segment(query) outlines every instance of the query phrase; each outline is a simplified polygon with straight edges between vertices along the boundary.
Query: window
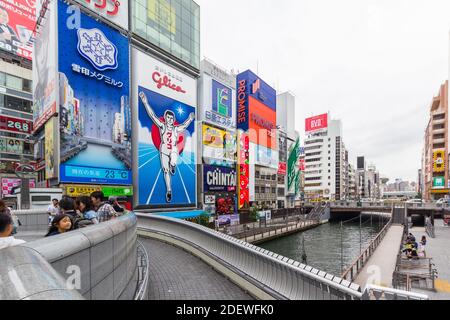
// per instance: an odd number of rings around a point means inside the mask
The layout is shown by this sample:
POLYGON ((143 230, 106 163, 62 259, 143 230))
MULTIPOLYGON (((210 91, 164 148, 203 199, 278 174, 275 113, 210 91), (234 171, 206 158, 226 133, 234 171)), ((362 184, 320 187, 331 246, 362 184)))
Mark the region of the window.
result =
POLYGON ((255 192, 256 194, 260 193, 260 189, 259 186, 255 186, 255 192))
POLYGON ((17 77, 7 74, 6 75, 6 87, 13 89, 22 91, 23 87, 22 80, 22 78, 17 77))
POLYGON ((32 81, 25 79, 23 79, 23 89, 22 89, 23 91, 31 93, 32 91, 32 81))
POLYGON ((260 177, 260 172, 259 171, 255 171, 255 178, 259 179, 260 177))
POLYGON ((271 191, 272 194, 276 194, 277 192, 276 188, 271 188, 272 193, 271 191))
POLYGON ((444 114, 438 114, 433 116, 433 120, 442 120, 446 118, 445 112, 444 114))

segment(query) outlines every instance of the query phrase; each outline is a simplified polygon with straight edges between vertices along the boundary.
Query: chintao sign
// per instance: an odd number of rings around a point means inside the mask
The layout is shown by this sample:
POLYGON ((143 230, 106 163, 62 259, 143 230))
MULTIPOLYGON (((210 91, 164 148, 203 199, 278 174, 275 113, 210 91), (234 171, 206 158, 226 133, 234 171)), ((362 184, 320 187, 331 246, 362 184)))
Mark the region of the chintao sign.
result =
POLYGON ((204 165, 204 192, 232 192, 236 191, 237 183, 237 175, 235 170, 228 168, 222 167, 210 166, 204 165))

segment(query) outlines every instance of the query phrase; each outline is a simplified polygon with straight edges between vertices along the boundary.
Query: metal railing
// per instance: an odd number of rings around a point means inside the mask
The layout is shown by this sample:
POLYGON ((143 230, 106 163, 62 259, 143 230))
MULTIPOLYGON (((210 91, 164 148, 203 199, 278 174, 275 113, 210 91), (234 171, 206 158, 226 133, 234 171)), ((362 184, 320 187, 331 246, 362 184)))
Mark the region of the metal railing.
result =
POLYGON ((149 266, 149 259, 147 251, 144 245, 139 241, 137 241, 137 253, 138 263, 137 265, 138 269, 138 273, 137 290, 135 295, 134 300, 145 300, 148 290, 149 266))
POLYGON ((380 293, 387 299, 391 299, 403 297, 415 299, 416 295, 388 288, 374 287, 368 287, 371 292, 361 292, 361 288, 356 284, 312 267, 237 239, 214 231, 205 227, 184 221, 165 217, 150 215, 138 214, 138 229, 141 236, 148 237, 180 246, 185 250, 197 255, 201 252, 206 256, 203 260, 210 265, 212 261, 225 267, 226 272, 232 272, 240 278, 235 282, 238 286, 247 281, 275 299, 306 300, 351 300, 368 299, 373 296, 373 292, 380 293))
POLYGON ((378 247, 382 242, 392 224, 392 217, 388 222, 378 234, 370 243, 367 247, 354 261, 343 273, 341 277, 349 281, 354 281, 369 260, 373 255, 378 247))
POLYGON ((431 219, 427 218, 426 225, 426 231, 429 237, 434 238, 432 239, 436 238, 435 231, 435 227, 432 223, 431 219))

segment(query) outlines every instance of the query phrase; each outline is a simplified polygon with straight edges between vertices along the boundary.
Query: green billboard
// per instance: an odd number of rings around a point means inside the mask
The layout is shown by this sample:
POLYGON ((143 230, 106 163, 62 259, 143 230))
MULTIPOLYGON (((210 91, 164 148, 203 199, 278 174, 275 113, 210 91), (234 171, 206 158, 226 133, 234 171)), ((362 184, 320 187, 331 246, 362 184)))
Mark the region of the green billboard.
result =
POLYGON ((296 171, 297 166, 299 150, 300 146, 300 139, 298 138, 296 142, 292 148, 291 149, 288 160, 288 173, 287 171, 288 179, 288 192, 290 192, 295 187, 294 184, 296 180, 296 176, 297 170, 296 171))

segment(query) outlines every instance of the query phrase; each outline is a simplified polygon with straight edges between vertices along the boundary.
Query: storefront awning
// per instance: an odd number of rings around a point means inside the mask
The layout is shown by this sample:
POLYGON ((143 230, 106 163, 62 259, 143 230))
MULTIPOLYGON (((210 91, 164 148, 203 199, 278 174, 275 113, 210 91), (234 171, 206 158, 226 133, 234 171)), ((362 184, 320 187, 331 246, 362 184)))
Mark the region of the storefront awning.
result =
POLYGON ((181 219, 191 219, 196 218, 204 214, 210 215, 210 214, 206 212, 201 210, 196 210, 198 211, 177 212, 168 212, 157 214, 160 216, 168 217, 172 218, 181 219))

